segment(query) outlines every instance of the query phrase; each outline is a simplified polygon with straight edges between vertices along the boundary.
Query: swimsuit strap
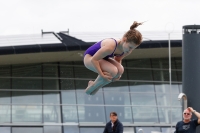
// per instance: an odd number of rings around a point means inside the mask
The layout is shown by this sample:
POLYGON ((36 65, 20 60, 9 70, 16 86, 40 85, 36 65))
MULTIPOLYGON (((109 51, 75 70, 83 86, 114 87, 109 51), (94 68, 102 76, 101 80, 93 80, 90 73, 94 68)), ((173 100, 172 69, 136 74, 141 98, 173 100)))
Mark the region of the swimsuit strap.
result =
POLYGON ((113 55, 117 47, 117 42, 114 38, 110 38, 112 39, 116 42, 116 46, 112 54, 113 55))
MULTIPOLYGON (((118 45, 116 40, 113 38, 112 39, 116 42, 116 46, 114 52, 112 53, 113 55, 115 51, 117 47, 117 45, 118 45)), ((119 55, 114 55, 117 56, 121 56, 125 53, 123 51, 123 53, 119 55)))

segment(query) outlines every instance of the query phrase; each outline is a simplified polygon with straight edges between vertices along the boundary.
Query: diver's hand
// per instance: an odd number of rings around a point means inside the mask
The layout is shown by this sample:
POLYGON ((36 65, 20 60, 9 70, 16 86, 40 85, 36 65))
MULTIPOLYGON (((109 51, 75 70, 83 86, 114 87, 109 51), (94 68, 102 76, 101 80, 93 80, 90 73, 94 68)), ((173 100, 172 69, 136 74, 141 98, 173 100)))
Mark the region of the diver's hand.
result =
POLYGON ((112 82, 118 81, 121 77, 121 75, 118 77, 113 79, 112 82))
POLYGON ((103 75, 101 75, 106 81, 110 81, 111 82, 113 78, 112 78, 111 74, 107 72, 103 72, 103 75))

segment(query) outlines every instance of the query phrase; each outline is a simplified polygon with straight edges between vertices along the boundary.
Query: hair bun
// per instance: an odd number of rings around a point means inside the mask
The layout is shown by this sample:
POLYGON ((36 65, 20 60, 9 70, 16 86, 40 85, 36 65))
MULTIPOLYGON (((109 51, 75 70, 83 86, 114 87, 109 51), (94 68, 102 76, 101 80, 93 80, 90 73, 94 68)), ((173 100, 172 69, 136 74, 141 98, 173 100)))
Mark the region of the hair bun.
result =
POLYGON ((140 25, 142 25, 142 23, 138 23, 137 21, 133 21, 135 22, 131 25, 130 29, 132 30, 136 28, 140 25))

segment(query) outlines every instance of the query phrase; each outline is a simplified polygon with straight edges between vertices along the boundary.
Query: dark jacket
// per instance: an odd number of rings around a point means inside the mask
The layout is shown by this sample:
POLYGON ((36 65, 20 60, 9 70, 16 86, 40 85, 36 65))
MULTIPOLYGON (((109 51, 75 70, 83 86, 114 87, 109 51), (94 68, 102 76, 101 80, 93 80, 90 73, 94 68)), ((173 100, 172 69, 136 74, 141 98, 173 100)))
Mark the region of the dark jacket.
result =
POLYGON ((112 125, 110 120, 106 125, 103 133, 123 133, 123 124, 118 120, 116 120, 114 124, 113 129, 111 125, 112 125))

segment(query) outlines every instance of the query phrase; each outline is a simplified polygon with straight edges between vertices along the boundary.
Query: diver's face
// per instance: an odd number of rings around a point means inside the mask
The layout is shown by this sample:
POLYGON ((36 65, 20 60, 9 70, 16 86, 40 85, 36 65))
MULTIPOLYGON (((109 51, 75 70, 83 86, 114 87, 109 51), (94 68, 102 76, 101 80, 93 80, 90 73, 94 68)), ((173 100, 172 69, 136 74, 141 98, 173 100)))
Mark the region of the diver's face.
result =
POLYGON ((123 44, 123 51, 124 53, 128 53, 132 51, 133 50, 139 46, 137 45, 133 42, 126 42, 126 40, 123 44))

